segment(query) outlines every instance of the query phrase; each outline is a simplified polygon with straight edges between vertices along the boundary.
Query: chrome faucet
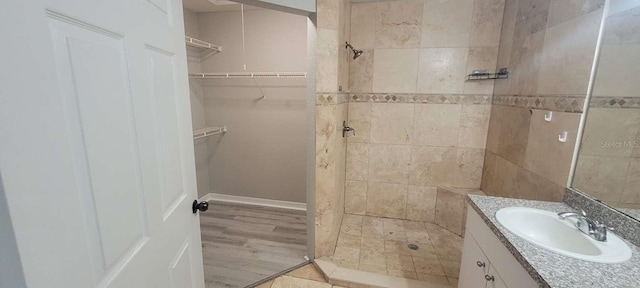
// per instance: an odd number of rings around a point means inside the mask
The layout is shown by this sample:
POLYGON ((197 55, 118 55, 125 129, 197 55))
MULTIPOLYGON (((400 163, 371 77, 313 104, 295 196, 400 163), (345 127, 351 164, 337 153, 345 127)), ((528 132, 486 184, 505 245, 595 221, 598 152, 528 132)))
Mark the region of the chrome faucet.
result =
POLYGON ((576 217, 577 221, 575 225, 578 230, 594 239, 598 241, 605 242, 607 241, 607 230, 614 230, 614 229, 596 221, 592 220, 588 218, 585 211, 583 209, 580 213, 574 212, 564 212, 558 213, 559 219, 563 220, 574 217, 576 217))

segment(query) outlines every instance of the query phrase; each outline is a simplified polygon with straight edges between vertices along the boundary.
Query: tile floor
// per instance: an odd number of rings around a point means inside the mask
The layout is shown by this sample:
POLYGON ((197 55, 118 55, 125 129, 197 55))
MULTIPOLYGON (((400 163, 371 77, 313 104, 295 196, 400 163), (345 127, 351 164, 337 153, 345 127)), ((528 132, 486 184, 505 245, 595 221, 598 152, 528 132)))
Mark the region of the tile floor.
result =
POLYGON ((316 269, 313 264, 308 264, 304 266, 284 275, 255 287, 258 288, 342 288, 344 287, 329 284, 322 275, 321 272, 316 269))
POLYGON ((457 286, 458 277, 462 252, 463 238, 434 224, 421 222, 346 214, 345 213, 335 251, 332 259, 338 266, 397 277, 426 281, 457 286), (419 250, 412 250, 408 248, 409 244, 418 244, 419 250))

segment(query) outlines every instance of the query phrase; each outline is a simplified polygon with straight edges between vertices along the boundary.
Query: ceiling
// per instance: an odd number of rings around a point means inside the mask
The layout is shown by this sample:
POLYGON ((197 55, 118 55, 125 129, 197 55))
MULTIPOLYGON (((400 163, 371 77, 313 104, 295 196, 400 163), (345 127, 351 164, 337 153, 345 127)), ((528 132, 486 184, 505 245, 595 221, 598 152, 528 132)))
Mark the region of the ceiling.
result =
MULTIPOLYGON (((183 0, 183 5, 185 9, 198 13, 210 12, 233 11, 240 11, 240 4, 235 3, 231 1, 221 0, 183 0)), ((253 10, 260 9, 262 8, 246 5, 244 7, 245 10, 253 10)))

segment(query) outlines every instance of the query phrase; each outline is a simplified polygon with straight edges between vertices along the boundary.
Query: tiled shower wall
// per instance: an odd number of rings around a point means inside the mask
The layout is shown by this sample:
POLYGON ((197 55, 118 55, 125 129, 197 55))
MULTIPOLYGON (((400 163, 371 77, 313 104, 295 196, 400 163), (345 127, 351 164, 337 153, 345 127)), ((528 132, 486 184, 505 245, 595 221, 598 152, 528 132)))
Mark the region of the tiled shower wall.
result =
POLYGON ((484 69, 494 72, 496 66, 504 0, 427 1, 393 1, 351 4, 351 41, 355 48, 364 50, 364 55, 351 62, 349 74, 349 124, 356 129, 356 135, 348 137, 345 200, 345 213, 434 222, 437 186, 476 188, 480 186, 493 87, 493 81, 465 82, 466 76, 474 70, 484 69))
POLYGON ((318 0, 317 4, 316 73, 316 89, 317 93, 316 112, 316 169, 315 246, 315 257, 331 256, 334 252, 344 213, 345 165, 346 139, 341 137, 340 133, 343 121, 347 119, 347 110, 346 95, 339 93, 339 86, 346 85, 348 65, 347 56, 342 45, 349 37, 350 0, 318 0))
POLYGON ((567 182, 579 123, 587 91, 604 4, 604 0, 581 0, 577 1, 555 0, 506 0, 497 67, 508 67, 510 71, 509 79, 497 81, 495 86, 484 166, 482 189, 488 195, 540 200, 561 201, 567 182), (564 131, 568 132, 567 142, 560 142, 557 137, 564 131), (551 110, 554 116, 550 122, 545 121, 544 115, 551 110))

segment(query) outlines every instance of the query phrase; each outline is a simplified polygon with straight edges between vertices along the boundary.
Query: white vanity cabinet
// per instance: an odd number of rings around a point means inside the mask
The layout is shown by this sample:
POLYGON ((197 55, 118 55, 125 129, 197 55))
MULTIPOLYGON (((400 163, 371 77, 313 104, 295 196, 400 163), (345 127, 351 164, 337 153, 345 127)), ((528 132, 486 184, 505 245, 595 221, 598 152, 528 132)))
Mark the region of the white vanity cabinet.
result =
POLYGON ((473 208, 468 207, 468 211, 463 251, 458 288, 535 288, 539 286, 529 275, 526 271, 494 234, 476 212, 473 208))

